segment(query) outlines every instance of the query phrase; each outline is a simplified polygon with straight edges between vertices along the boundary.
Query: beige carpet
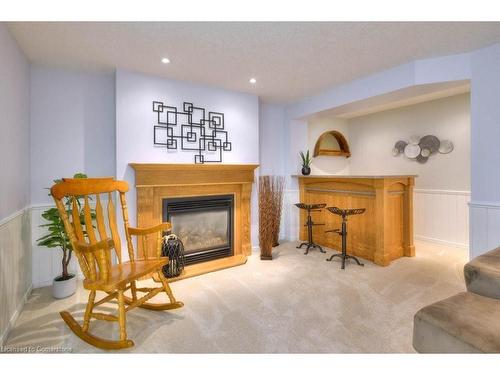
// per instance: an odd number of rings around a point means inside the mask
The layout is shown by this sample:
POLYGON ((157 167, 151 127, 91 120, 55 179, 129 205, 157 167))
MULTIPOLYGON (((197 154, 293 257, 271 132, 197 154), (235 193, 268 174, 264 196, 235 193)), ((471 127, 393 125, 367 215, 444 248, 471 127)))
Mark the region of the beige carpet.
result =
MULTIPOLYGON (((306 256, 291 243, 285 243, 275 249, 275 260, 262 261, 254 254, 245 265, 173 283, 172 288, 177 298, 185 302, 183 309, 166 312, 158 312, 135 309, 127 315, 128 335, 137 345, 130 352, 193 353, 349 353, 414 352, 411 344, 414 313, 423 306, 464 290, 462 268, 467 258, 466 250, 441 246, 422 242, 416 242, 416 257, 397 260, 388 267, 379 267, 365 260, 365 268, 350 262, 345 270, 341 270, 338 261, 326 262, 328 255, 314 250, 306 256)), ((69 348, 74 352, 100 352, 74 336, 59 317, 58 311, 68 309, 81 319, 88 293, 80 287, 76 295, 64 300, 52 300, 49 287, 34 290, 7 341, 7 346, 32 346, 69 348)), ((117 324, 98 321, 91 324, 92 332, 109 337, 118 337, 117 324)), ((108 304, 102 308, 111 311, 116 305, 108 304)))

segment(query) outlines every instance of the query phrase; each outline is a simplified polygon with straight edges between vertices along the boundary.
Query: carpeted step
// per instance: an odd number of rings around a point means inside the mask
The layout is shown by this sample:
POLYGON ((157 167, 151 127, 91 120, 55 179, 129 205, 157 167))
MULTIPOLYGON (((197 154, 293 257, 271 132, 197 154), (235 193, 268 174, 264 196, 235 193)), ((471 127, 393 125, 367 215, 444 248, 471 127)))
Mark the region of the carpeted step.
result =
POLYGON ((416 351, 422 353, 500 353, 500 307, 500 300, 490 298, 467 292, 463 292, 454 296, 425 307, 418 311, 414 318, 413 345, 416 351))
POLYGON ((484 296, 492 298, 500 299, 500 247, 475 258, 464 266, 464 273, 467 289, 469 291, 484 296))

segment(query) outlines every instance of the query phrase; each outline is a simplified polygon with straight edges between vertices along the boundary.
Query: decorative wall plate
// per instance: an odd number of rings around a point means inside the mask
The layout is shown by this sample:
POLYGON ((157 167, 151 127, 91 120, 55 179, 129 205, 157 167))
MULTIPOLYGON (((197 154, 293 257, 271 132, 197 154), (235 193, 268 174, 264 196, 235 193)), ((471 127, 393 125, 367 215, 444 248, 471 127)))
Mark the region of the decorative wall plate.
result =
POLYGON ((433 154, 437 152, 442 154, 446 154, 452 151, 454 147, 452 142, 448 140, 440 141, 435 135, 426 135, 421 138, 416 135, 412 135, 409 139, 408 143, 404 141, 400 140, 396 142, 392 150, 393 156, 397 156, 402 153, 409 159, 414 159, 421 164, 426 163, 429 157, 433 154))
POLYGON ((414 135, 409 138, 409 144, 416 145, 418 145, 420 141, 420 137, 415 135, 414 135))
POLYGON ((428 157, 430 156, 431 152, 430 150, 426 148, 422 148, 421 151, 420 155, 423 157, 429 158, 428 157))
POLYGON ((448 140, 444 140, 440 142, 439 153, 444 154, 450 153, 454 148, 454 146, 452 142, 448 140))
POLYGON ((427 135, 423 137, 420 140, 419 144, 422 149, 426 149, 430 151, 432 153, 434 153, 438 151, 440 146, 440 141, 436 136, 432 135, 427 135))
POLYGON ((409 144, 405 147, 404 152, 405 156, 411 159, 413 159, 420 155, 421 149, 419 145, 417 144, 409 144))
POLYGON ((417 162, 423 164, 427 162, 428 158, 429 157, 422 156, 421 154, 417 156, 416 159, 417 162))
POLYGON ((396 142, 394 148, 398 150, 398 153, 403 153, 405 148, 408 143, 406 141, 400 140, 396 142))

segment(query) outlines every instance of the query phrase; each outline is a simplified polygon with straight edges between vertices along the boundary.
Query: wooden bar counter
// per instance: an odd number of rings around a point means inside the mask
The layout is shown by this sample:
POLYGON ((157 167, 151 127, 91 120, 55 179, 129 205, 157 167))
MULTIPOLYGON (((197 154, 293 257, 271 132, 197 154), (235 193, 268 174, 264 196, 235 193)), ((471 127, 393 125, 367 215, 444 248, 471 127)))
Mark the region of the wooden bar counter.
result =
MULTIPOLYGON (((415 250, 413 240, 413 189, 415 176, 411 175, 395 176, 361 176, 339 175, 311 175, 309 176, 293 176, 298 178, 300 191, 300 202, 307 203, 326 203, 327 207, 336 206, 342 208, 366 208, 365 213, 348 217, 347 253, 372 261, 378 265, 385 266, 389 265, 391 261, 404 256, 415 256, 415 250)), ((312 219, 314 223, 324 223, 325 225, 313 226, 313 238, 317 244, 341 251, 341 237, 335 233, 325 233, 325 230, 341 228, 341 218, 324 209, 320 212, 312 212, 312 219)), ((307 240, 307 229, 304 225, 306 221, 306 210, 300 210, 300 240, 307 240)))

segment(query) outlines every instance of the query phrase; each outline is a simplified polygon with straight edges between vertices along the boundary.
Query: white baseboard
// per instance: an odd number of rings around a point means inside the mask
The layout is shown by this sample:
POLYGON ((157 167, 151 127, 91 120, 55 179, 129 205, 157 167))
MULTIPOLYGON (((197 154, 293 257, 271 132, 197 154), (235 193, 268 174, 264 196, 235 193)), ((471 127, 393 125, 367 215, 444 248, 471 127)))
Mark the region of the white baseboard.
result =
MULTIPOLYGON (((447 246, 452 247, 467 249, 470 247, 466 244, 454 242, 428 237, 415 235, 414 240, 424 241, 427 242, 434 243, 447 246)), ((297 238, 287 238, 282 240, 290 242, 296 242, 300 240, 297 238)))
POLYGON ((51 281, 44 281, 42 282, 37 282, 37 283, 33 285, 33 289, 41 288, 50 286, 54 283, 51 281))
POLYGON ((32 286, 30 286, 25 293, 23 297, 16 308, 10 319, 8 324, 3 331, 0 336, 0 345, 4 345, 7 339, 10 332, 15 325, 16 322, 23 309, 26 302, 27 302, 28 298, 32 291, 32 286))
POLYGON ((449 241, 430 237, 415 235, 414 238, 416 240, 428 242, 447 246, 465 249, 469 250, 469 246, 467 244, 449 241))

